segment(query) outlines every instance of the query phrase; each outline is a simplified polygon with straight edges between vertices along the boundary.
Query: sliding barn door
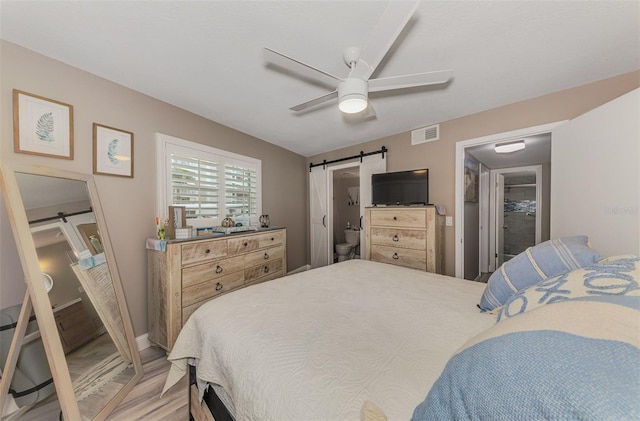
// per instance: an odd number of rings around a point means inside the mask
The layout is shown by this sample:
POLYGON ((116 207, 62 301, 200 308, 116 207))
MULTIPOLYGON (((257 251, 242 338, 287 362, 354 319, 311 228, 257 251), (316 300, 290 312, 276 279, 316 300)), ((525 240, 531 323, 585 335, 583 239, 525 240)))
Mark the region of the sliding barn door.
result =
MULTIPOLYGON (((363 162, 360 165, 360 222, 361 228, 364 228, 365 220, 364 221, 365 208, 372 205, 372 189, 371 178, 373 174, 384 173, 386 172, 386 155, 383 159, 382 155, 371 155, 363 158, 363 162)), ((366 255, 365 229, 361 229, 360 238, 360 253, 361 259, 364 259, 366 255)))
POLYGON ((309 175, 310 209, 310 232, 311 268, 315 268, 325 266, 329 264, 329 252, 327 218, 328 220, 327 211, 328 202, 327 193, 327 172, 325 168, 321 167, 313 167, 309 175))

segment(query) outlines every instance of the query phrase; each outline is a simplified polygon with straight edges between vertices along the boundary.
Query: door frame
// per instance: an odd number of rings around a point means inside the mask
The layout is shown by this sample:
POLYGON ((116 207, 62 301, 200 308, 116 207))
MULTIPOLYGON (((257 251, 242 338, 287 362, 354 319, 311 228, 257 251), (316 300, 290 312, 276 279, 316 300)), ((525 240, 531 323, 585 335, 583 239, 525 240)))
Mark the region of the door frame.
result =
POLYGON ((566 122, 568 120, 564 120, 501 133, 464 140, 456 142, 455 173, 455 228, 455 277, 463 279, 464 273, 464 200, 464 163, 465 149, 469 147, 498 142, 505 142, 518 138, 551 132, 556 127, 566 122))
POLYGON ((497 248, 500 226, 498 222, 498 197, 504 197, 504 194, 498 195, 497 187, 498 187, 497 179, 498 175, 503 175, 509 173, 526 171, 535 172, 536 176, 536 213, 535 218, 536 222, 535 229, 535 244, 541 243, 542 234, 542 211, 543 207, 542 182, 542 164, 528 166, 514 167, 492 170, 490 172, 490 191, 493 191, 490 195, 489 220, 489 272, 494 272, 497 268, 496 258, 497 252, 497 248))

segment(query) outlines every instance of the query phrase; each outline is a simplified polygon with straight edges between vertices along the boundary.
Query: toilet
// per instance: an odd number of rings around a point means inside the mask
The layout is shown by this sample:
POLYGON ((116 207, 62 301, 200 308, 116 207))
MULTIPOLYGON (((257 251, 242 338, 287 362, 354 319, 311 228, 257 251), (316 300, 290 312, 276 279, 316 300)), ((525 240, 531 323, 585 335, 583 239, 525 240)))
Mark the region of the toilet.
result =
POLYGON ((338 262, 339 262, 351 259, 355 256, 356 248, 359 244, 360 240, 360 231, 359 231, 349 229, 344 231, 346 243, 336 244, 335 249, 338 256, 338 262))

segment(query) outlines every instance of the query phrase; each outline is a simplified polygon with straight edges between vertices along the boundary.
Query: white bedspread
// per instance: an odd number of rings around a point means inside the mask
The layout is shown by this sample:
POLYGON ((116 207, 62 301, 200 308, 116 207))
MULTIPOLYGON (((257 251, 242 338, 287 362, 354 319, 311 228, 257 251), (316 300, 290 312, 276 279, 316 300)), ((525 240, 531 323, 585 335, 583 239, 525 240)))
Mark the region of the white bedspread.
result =
POLYGON ((223 296, 204 305, 192 315, 182 330, 169 358, 172 364, 165 391, 187 372, 187 359, 196 358, 198 379, 219 385, 226 391, 231 402, 229 409, 238 420, 358 420, 364 400, 370 400, 380 407, 390 420, 407 420, 437 379, 449 358, 466 340, 495 323, 495 316, 480 313, 476 306, 486 285, 365 260, 351 260, 253 286, 223 296))

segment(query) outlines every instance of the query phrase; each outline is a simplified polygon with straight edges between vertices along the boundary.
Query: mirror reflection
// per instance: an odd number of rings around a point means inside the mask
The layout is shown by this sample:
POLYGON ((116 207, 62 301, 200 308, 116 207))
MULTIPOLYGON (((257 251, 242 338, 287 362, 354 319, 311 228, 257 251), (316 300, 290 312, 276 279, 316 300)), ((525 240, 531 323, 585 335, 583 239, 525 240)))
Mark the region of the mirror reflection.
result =
MULTIPOLYGON (((86 184, 82 181, 16 172, 16 177, 40 264, 48 294, 74 388, 75 395, 83 418, 93 419, 135 374, 135 370, 114 288, 106 261, 101 238, 86 184)), ((59 408, 53 387, 49 386, 37 391, 31 396, 16 402, 18 406, 24 405, 20 419, 28 420, 59 419, 59 408)), ((52 377, 45 359, 39 370, 36 377, 52 377)))

